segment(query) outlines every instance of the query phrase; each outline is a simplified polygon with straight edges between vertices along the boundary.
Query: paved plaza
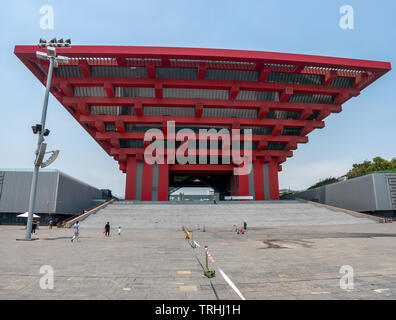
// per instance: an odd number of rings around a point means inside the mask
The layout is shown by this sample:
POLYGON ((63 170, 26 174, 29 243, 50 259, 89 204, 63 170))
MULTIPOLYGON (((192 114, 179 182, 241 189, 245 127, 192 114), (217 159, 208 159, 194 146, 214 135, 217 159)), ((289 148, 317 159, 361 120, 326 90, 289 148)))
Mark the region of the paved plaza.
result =
POLYGON ((202 274, 206 256, 201 248, 192 249, 185 238, 182 226, 189 219, 194 239, 201 245, 207 245, 215 261, 247 299, 396 299, 396 223, 380 223, 327 209, 327 213, 315 205, 291 203, 285 204, 241 204, 232 209, 215 205, 202 205, 180 206, 178 212, 173 206, 141 207, 124 214, 122 218, 108 214, 112 210, 117 210, 117 203, 81 222, 81 242, 71 243, 73 230, 41 227, 35 236, 39 240, 27 242, 15 240, 24 237, 25 231, 22 226, 0 226, 0 299, 170 299, 174 300, 197 299, 240 299, 217 271, 215 278, 209 279, 202 274), (54 268, 54 289, 40 289, 40 269, 44 264, 54 268), (354 288, 347 290, 340 288, 340 267, 350 265, 354 272, 354 288), (233 224, 241 224, 247 213, 249 231, 245 234, 235 234, 233 224), (196 210, 204 210, 211 217, 205 220, 205 233, 197 217, 196 210), (169 220, 168 210, 173 211, 178 217, 184 209, 185 220, 169 220), (110 237, 105 237, 102 233, 105 222, 110 221, 112 228, 110 237), (143 214, 155 209, 159 214, 154 218, 143 214), (117 236, 116 227, 123 222, 122 236, 117 236), (318 214, 317 220, 310 218, 316 210, 318 214), (287 219, 281 219, 282 209, 287 219), (271 218, 270 211, 276 213, 271 218))

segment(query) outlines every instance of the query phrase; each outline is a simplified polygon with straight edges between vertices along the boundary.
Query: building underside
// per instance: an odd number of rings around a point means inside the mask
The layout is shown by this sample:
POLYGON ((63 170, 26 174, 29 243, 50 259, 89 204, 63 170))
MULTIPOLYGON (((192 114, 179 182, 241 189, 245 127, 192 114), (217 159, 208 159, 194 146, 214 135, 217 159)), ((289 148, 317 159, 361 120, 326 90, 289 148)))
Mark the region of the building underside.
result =
MULTIPOLYGON (((126 174, 126 187, 125 196, 126 200, 167 201, 171 191, 184 186, 210 186, 222 195, 250 196, 256 200, 279 199, 278 174, 287 158, 292 156, 299 143, 307 143, 309 132, 324 127, 324 119, 332 113, 341 113, 343 103, 352 97, 358 96, 363 89, 391 69, 390 63, 362 60, 303 55, 251 51, 185 48, 97 46, 74 46, 70 48, 59 49, 58 54, 72 58, 68 64, 60 64, 55 71, 51 86, 51 92, 65 108, 118 164, 120 169, 126 174), (252 131, 251 153, 252 169, 247 175, 234 175, 235 164, 220 161, 216 164, 157 163, 152 165, 144 160, 144 150, 150 144, 144 141, 145 132, 149 129, 158 129, 166 133, 168 121, 174 121, 176 130, 189 129, 200 141, 199 129, 239 129, 241 133, 252 131)), ((45 84, 49 65, 47 61, 37 59, 34 53, 40 49, 34 46, 15 46, 15 53, 40 81, 45 84)), ((198 155, 203 150, 197 147, 195 151, 198 155)), ((165 148, 159 152, 165 152, 169 149, 165 148)), ((169 143, 165 134, 164 141, 169 143)))

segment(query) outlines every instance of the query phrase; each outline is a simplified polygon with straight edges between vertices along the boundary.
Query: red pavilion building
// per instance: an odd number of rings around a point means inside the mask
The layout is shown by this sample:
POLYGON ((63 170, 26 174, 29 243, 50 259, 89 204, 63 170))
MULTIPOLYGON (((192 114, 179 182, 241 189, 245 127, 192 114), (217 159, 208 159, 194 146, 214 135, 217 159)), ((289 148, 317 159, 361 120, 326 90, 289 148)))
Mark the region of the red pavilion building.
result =
MULTIPOLYGON (((184 186, 210 186, 223 195, 251 196, 255 200, 274 200, 279 198, 278 173, 281 169, 281 164, 291 157, 298 144, 308 142, 308 134, 315 129, 325 127, 324 119, 332 113, 341 113, 343 103, 353 97, 358 96, 363 89, 391 69, 391 63, 296 54, 233 50, 151 47, 88 46, 75 46, 65 49, 57 49, 58 54, 69 57, 69 64, 61 64, 54 71, 51 93, 111 157, 119 163, 119 168, 127 175, 125 200, 167 201, 170 192, 184 186), (252 169, 248 175, 233 175, 235 165, 231 163, 205 164, 182 164, 178 163, 148 164, 144 159, 144 151, 148 144, 142 140, 148 129, 157 128, 166 132, 167 121, 175 121, 176 132, 179 128, 188 128, 198 135, 200 129, 240 129, 241 133, 248 129, 252 130, 252 169)), ((45 84, 49 65, 47 61, 37 59, 35 52, 41 50, 36 46, 15 46, 15 54, 40 81, 45 84)))

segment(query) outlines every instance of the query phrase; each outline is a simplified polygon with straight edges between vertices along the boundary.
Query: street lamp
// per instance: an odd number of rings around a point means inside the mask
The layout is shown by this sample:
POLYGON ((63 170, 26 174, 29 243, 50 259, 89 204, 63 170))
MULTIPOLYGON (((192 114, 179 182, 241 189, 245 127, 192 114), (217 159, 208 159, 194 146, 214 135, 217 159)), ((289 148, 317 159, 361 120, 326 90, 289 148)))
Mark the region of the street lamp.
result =
POLYGON ((43 163, 43 159, 46 149, 46 145, 44 142, 44 137, 49 135, 50 131, 45 128, 45 124, 48 104, 49 94, 51 86, 52 76, 54 67, 58 67, 58 63, 68 63, 69 57, 56 56, 56 48, 67 48, 71 46, 70 38, 63 42, 63 38, 58 40, 54 38, 47 43, 46 40, 40 39, 38 44, 39 48, 47 48, 47 53, 39 51, 36 52, 36 58, 44 60, 49 60, 49 67, 42 113, 41 124, 38 124, 32 127, 33 133, 38 134, 38 139, 37 148, 35 152, 36 158, 34 164, 34 168, 31 186, 26 233, 25 240, 31 240, 31 236, 33 217, 33 212, 35 208, 38 175, 40 166, 43 167, 48 165, 54 161, 59 151, 52 152, 55 157, 47 160, 47 163, 43 163))

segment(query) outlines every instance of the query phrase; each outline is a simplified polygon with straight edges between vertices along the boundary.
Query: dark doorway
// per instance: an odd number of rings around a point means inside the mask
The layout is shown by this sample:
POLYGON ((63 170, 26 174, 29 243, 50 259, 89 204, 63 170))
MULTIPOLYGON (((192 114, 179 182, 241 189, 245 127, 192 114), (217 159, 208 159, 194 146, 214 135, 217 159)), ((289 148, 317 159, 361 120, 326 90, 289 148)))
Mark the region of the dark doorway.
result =
POLYGON ((231 173, 191 173, 169 172, 169 194, 171 194, 182 188, 212 188, 214 192, 219 194, 219 199, 224 201, 224 197, 231 195, 231 173))

